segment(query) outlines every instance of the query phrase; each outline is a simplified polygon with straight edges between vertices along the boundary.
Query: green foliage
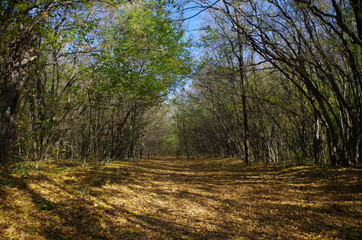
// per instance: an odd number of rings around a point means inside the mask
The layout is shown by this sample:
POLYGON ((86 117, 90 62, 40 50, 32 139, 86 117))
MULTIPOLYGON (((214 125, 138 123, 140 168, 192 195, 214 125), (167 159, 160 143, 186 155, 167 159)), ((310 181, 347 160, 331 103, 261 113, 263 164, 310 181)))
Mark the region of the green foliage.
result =
POLYGON ((183 40, 183 31, 171 21, 163 7, 151 2, 138 6, 130 7, 118 13, 117 18, 111 25, 103 29, 103 37, 101 42, 103 49, 102 53, 98 59, 101 63, 100 69, 107 77, 109 81, 104 83, 103 88, 111 88, 119 92, 123 92, 131 96, 143 99, 147 101, 151 101, 160 97, 165 97, 168 91, 181 83, 182 80, 189 74, 190 68, 188 64, 189 58, 187 49, 187 45, 183 40))
POLYGON ((20 166, 14 166, 16 167, 12 168, 10 172, 13 174, 20 174, 21 176, 22 177, 26 177, 30 176, 29 171, 30 169, 28 167, 20 166))

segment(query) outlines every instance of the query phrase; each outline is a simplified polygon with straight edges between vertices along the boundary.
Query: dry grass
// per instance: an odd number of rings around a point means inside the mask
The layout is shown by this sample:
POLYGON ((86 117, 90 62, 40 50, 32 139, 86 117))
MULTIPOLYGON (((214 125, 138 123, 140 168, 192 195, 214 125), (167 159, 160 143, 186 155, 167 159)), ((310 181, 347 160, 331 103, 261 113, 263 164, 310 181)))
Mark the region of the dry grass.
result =
POLYGON ((206 159, 190 160, 170 158, 154 158, 156 159, 113 163, 106 166, 82 166, 75 164, 56 162, 46 164, 41 171, 18 166, 2 171, 0 178, 0 239, 166 239, 362 239, 362 170, 357 168, 341 169, 322 169, 311 166, 281 168, 277 165, 245 167, 236 159, 206 159))

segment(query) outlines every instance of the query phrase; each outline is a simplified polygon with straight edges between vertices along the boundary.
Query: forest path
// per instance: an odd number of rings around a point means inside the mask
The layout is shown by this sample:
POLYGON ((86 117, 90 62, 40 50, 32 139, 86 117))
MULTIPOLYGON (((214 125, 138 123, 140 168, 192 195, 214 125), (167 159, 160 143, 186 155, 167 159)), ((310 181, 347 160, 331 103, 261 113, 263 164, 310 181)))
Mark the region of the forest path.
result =
POLYGON ((260 226, 246 226, 247 222, 253 223, 254 213, 250 211, 253 201, 257 201, 255 194, 249 193, 256 190, 255 184, 259 184, 262 178, 258 174, 248 176, 245 172, 225 170, 222 166, 225 162, 219 163, 215 159, 212 164, 207 160, 194 160, 171 158, 157 158, 159 159, 144 160, 140 161, 132 182, 126 187, 131 191, 126 199, 121 200, 129 211, 137 214, 132 217, 133 221, 139 224, 142 228, 161 233, 169 239, 225 239, 243 236, 252 239, 260 238, 254 228, 260 228, 260 226))
POLYGON ((229 159, 180 159, 169 157, 159 158, 113 162, 107 165, 91 164, 82 167, 80 163, 55 161, 46 163, 41 170, 17 166, 10 171, 0 173, 0 239, 35 239, 40 240, 57 239, 87 240, 98 239, 141 239, 276 239, 362 239, 362 169, 338 169, 324 170, 312 166, 281 168, 275 165, 267 166, 260 165, 245 167, 241 160, 229 159))
POLYGON ((362 223, 360 212, 355 214, 348 204, 344 205, 338 200, 352 198, 344 194, 337 194, 333 191, 328 193, 329 189, 310 178, 321 174, 317 172, 310 173, 308 168, 287 169, 281 172, 271 168, 245 167, 240 160, 230 159, 202 159, 194 160, 171 158, 159 158, 148 160, 140 160, 132 181, 114 199, 131 215, 126 219, 142 229, 144 238, 179 239, 313 239, 321 236, 332 239, 338 236, 345 237, 346 232, 362 232, 358 222, 362 223), (332 219, 338 217, 338 222, 332 219), (343 227, 337 225, 342 222, 343 227))

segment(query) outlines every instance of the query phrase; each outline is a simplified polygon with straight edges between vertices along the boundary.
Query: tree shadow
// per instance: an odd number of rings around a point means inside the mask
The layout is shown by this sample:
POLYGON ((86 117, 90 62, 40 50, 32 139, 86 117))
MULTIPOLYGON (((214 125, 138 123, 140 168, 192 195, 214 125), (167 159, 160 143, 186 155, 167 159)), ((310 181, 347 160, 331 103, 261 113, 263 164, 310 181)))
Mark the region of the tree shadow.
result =
MULTIPOLYGON (((310 177, 293 178, 291 183, 284 181, 302 170, 287 170, 281 173, 236 171, 213 171, 181 163, 173 164, 161 159, 153 162, 149 161, 144 164, 133 164, 134 168, 110 166, 86 168, 64 173, 68 177, 63 181, 56 181, 44 174, 32 175, 25 178, 2 174, 3 186, 13 183, 13 188, 29 196, 36 209, 29 214, 39 225, 38 234, 47 239, 233 239, 237 238, 254 239, 296 239, 295 231, 306 236, 317 236, 321 233, 336 232, 330 236, 346 239, 359 239, 362 234, 361 229, 357 227, 362 221, 361 212, 354 212, 349 206, 338 200, 347 194, 356 196, 351 200, 360 206, 361 200, 359 182, 349 184, 345 191, 331 190, 327 184, 309 185, 310 177), (29 183, 48 183, 52 188, 47 189, 34 189, 29 183), (58 192, 62 193, 62 199, 51 199, 40 190, 52 191, 49 196, 58 192), (184 211, 183 207, 194 207, 196 214, 184 211), (130 189, 129 194, 119 190, 118 185, 130 189), (337 225, 336 218, 345 220, 346 225, 337 225), (235 196, 239 188, 244 188, 243 195, 235 196), (144 212, 142 208, 151 209, 144 212), (117 201, 125 199, 129 202, 117 201)), ((10 196, 8 192, 0 189, 7 200, 10 196)), ((4 210, 10 213, 16 210, 10 208, 4 210)))

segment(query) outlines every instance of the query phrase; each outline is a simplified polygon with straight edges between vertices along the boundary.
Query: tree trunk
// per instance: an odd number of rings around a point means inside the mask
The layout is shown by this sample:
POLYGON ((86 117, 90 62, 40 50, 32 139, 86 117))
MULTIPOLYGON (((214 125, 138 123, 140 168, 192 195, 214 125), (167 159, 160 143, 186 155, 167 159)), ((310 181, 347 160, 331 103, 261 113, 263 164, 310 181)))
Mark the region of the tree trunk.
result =
POLYGON ((247 106, 246 85, 246 79, 245 72, 243 46, 242 38, 240 33, 238 30, 238 39, 239 51, 238 62, 239 66, 240 82, 242 90, 242 100, 243 120, 244 136, 243 140, 244 150, 245 154, 244 155, 245 159, 244 160, 247 166, 248 165, 250 164, 250 154, 249 139, 250 131, 249 133, 248 114, 247 106))
POLYGON ((14 46, 10 46, 13 50, 12 59, 10 59, 6 65, 8 71, 3 71, 3 75, 1 76, 0 95, 0 164, 12 158, 10 152, 12 139, 14 138, 12 132, 13 120, 13 116, 16 110, 20 92, 24 86, 29 76, 28 65, 37 57, 33 56, 34 49, 32 46, 36 38, 33 34, 28 36, 25 36, 15 42, 14 46))

